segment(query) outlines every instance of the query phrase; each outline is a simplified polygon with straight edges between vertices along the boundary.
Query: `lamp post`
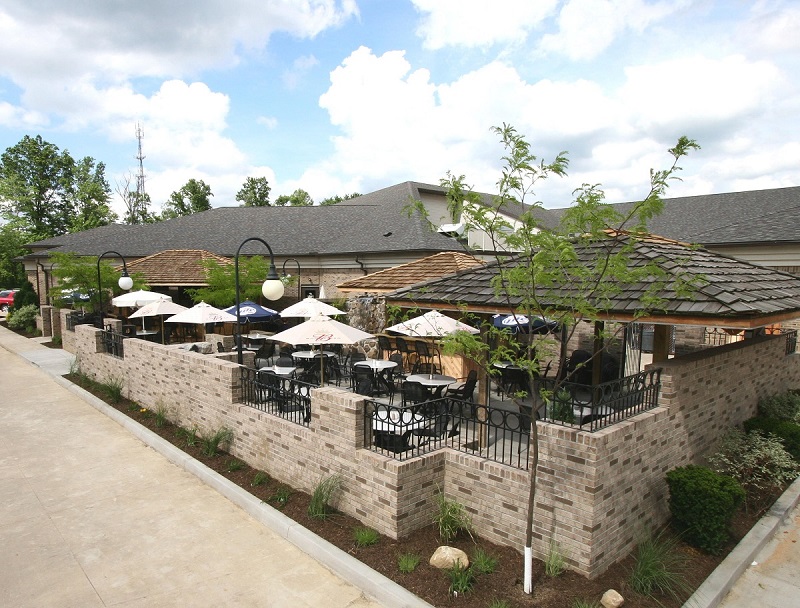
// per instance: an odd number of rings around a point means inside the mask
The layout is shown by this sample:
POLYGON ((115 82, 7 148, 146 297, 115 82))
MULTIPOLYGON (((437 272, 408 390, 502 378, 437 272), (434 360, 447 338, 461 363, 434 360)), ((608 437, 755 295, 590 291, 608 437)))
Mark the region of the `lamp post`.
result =
POLYGON ((241 250, 245 244, 251 241, 259 241, 266 247, 269 252, 270 258, 270 264, 267 276, 262 286, 262 294, 269 300, 277 300, 281 298, 284 292, 284 287, 277 272, 274 260, 274 255, 270 246, 262 239, 258 237, 251 237, 244 240, 239 246, 235 255, 235 278, 237 333, 239 337, 237 341, 238 361, 239 366, 243 364, 242 338, 241 334, 240 309, 241 304, 240 297, 239 272, 239 257, 241 250))
POLYGON ((298 300, 302 299, 301 296, 301 270, 299 262, 294 258, 287 258, 283 263, 282 268, 284 277, 291 276, 286 274, 286 263, 290 261, 297 265, 298 274, 297 277, 297 286, 298 300))
POLYGON ((126 291, 130 290, 133 285, 133 281, 129 275, 124 257, 116 251, 109 250, 99 256, 97 262, 97 286, 99 313, 99 318, 96 325, 101 331, 104 327, 103 324, 102 291, 100 265, 101 260, 108 254, 113 254, 122 260, 123 267, 123 271, 118 283, 119 287, 126 291))

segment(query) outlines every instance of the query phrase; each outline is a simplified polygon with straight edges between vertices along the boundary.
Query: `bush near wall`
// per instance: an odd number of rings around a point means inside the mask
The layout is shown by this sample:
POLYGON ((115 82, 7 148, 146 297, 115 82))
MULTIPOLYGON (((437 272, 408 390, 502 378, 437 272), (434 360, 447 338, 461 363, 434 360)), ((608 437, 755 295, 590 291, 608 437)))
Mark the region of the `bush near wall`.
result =
POLYGON ((718 554, 728 539, 730 522, 737 507, 745 497, 745 491, 738 482, 731 478, 717 473, 706 467, 689 465, 669 471, 666 477, 670 493, 669 504, 674 524, 682 531, 687 542, 712 554, 718 554))
POLYGON ((787 452, 789 452, 794 460, 800 463, 800 425, 794 423, 789 421, 763 417, 759 416, 750 419, 744 422, 744 428, 749 433, 756 430, 761 431, 766 435, 771 434, 776 436, 781 439, 787 452))

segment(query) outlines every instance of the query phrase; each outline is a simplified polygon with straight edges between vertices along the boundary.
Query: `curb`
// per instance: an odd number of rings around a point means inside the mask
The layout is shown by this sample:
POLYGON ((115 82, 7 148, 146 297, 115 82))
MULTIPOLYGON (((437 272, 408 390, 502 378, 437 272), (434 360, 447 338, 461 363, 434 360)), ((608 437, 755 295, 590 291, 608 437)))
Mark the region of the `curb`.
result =
POLYGON ((800 502, 800 478, 797 478, 775 502, 764 517, 762 517, 746 535, 685 603, 683 608, 716 608, 726 596, 745 570, 750 567, 758 553, 772 538, 779 527, 800 502))
POLYGON ((262 524, 326 567, 340 577, 360 589, 365 595, 389 608, 433 608, 433 606, 390 579, 370 568, 360 561, 312 532, 195 459, 150 430, 83 389, 60 376, 50 375, 57 383, 77 395, 100 412, 119 424, 143 443, 165 457, 168 461, 195 476, 202 482, 218 492, 262 524))

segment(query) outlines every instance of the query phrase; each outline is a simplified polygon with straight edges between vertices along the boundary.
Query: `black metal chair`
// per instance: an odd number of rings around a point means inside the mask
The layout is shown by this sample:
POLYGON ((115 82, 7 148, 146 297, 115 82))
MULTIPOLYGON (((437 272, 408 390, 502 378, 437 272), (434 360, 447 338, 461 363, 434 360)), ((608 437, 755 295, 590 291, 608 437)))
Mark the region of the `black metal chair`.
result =
POLYGON ((396 347, 392 345, 391 341, 387 335, 383 334, 379 334, 377 337, 378 344, 380 356, 382 358, 388 358, 388 356, 397 351, 396 347))
POLYGON ((354 392, 360 395, 372 397, 375 392, 375 383, 373 374, 371 368, 356 366, 352 368, 352 380, 354 392))
POLYGON ((450 409, 447 401, 443 400, 436 403, 434 410, 431 414, 431 422, 430 426, 413 430, 411 434, 419 438, 418 446, 421 447, 430 443, 438 439, 442 439, 447 435, 451 437, 458 434, 458 427, 454 426, 452 430, 448 433, 451 417, 450 409))
POLYGON ((473 402, 473 396, 477 383, 477 370, 470 370, 465 382, 461 384, 451 386, 445 391, 445 396, 470 402, 473 402))
POLYGON ((431 395, 427 388, 418 382, 408 381, 404 381, 402 385, 402 403, 403 407, 410 407, 414 408, 420 404, 427 402, 431 399, 431 395))
POLYGON ((438 366, 434 360, 434 356, 439 352, 434 353, 426 341, 418 339, 414 341, 414 345, 416 356, 414 367, 414 373, 432 373, 436 374, 441 373, 441 360, 440 355, 438 366))
POLYGON ((410 348, 408 342, 403 338, 398 335, 395 339, 396 350, 402 355, 403 363, 403 371, 410 371, 413 369, 413 365, 416 359, 416 351, 410 348))

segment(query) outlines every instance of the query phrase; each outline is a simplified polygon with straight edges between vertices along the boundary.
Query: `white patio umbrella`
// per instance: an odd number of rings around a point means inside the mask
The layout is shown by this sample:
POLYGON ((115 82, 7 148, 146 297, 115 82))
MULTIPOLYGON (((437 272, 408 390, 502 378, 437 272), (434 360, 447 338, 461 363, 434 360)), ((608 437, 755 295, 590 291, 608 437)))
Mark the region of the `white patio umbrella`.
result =
POLYGON ((326 315, 337 315, 344 314, 342 311, 315 298, 309 295, 307 298, 296 303, 281 311, 280 316, 285 318, 288 317, 303 317, 312 318, 319 313, 326 315))
POLYGON ((173 302, 169 299, 163 298, 146 305, 131 314, 128 318, 143 318, 143 329, 145 329, 144 322, 144 317, 161 316, 161 324, 162 344, 165 340, 164 331, 164 316, 169 315, 174 315, 183 311, 187 310, 187 308, 173 302))
POLYGON ((172 300, 171 296, 164 294, 143 290, 137 290, 137 291, 125 293, 112 299, 111 304, 117 307, 137 307, 144 306, 150 303, 163 299, 170 301, 172 300))
POLYGON ((426 337, 439 337, 451 334, 457 331, 464 331, 474 334, 480 333, 478 329, 447 316, 435 310, 432 310, 422 315, 387 328, 387 331, 391 331, 411 336, 426 337))
POLYGON ((202 324, 222 322, 236 322, 236 316, 232 315, 203 302, 200 302, 194 306, 176 314, 164 320, 168 323, 202 324))
MULTIPOLYGON (((283 342, 294 345, 305 344, 320 346, 327 344, 354 344, 367 338, 374 337, 373 335, 330 318, 321 313, 317 313, 308 320, 300 324, 269 337, 268 339, 283 342)), ((324 380, 324 358, 321 362, 321 385, 324 380)))

